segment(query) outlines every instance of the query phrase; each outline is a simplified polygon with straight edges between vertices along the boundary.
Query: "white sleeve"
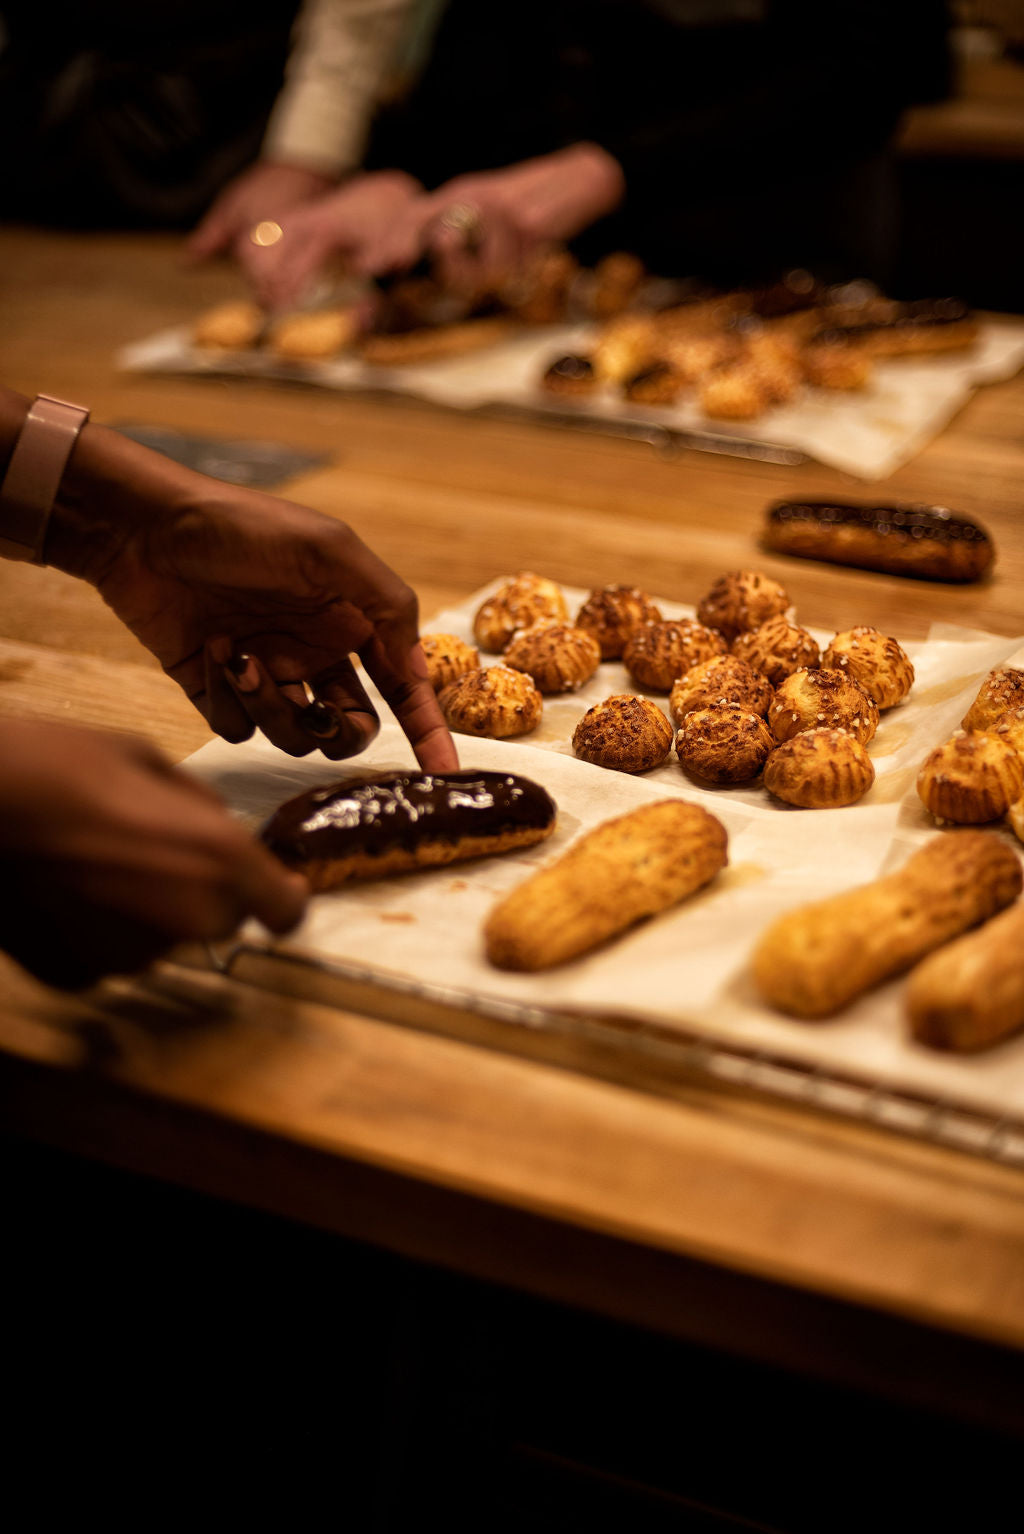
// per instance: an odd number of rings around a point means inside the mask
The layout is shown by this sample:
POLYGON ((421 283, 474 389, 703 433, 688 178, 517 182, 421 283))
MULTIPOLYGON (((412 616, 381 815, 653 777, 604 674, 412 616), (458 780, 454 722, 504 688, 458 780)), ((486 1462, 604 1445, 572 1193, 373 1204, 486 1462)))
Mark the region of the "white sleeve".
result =
POLYGON ((284 84, 273 109, 261 150, 262 157, 336 175, 359 166, 365 149, 371 115, 406 20, 416 0, 303 0, 296 20, 284 84))

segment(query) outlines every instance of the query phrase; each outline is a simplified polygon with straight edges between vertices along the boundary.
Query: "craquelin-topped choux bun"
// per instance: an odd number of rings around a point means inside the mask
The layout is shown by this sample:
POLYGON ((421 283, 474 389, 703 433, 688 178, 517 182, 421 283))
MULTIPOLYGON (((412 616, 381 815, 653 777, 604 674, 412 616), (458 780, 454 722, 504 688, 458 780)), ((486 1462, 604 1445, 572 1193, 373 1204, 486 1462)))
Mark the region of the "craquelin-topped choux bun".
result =
POLYGON ((580 609, 576 619, 577 626, 592 634, 599 644, 602 660, 620 659, 627 642, 634 633, 647 624, 660 622, 663 614, 644 591, 625 584, 609 584, 590 593, 580 609))
POLYGON ((874 782, 874 767, 866 750, 853 736, 841 729, 823 727, 801 732, 776 748, 768 759, 764 773, 764 785, 772 795, 789 804, 803 808, 829 808, 846 806, 859 800, 874 782))
POLYGON ((1007 710, 998 716, 986 732, 995 736, 1013 749, 1024 759, 1024 706, 1007 710))
POLYGON ((964 824, 982 824, 1002 817, 1021 796, 1024 789, 1024 763, 1013 748, 993 733, 959 731, 931 752, 922 765, 917 778, 917 791, 926 809, 940 820, 964 824))
POLYGON ((650 363, 626 380, 623 387, 624 397, 634 403, 654 405, 669 405, 674 403, 687 385, 686 379, 670 362, 658 360, 650 363))
POLYGON ((1024 843, 1024 797, 1013 802, 1008 809, 1006 818, 1009 826, 1020 841, 1024 843))
POLYGON ((875 736, 879 720, 879 709, 858 681, 839 669, 823 668, 811 670, 802 668, 781 680, 768 713, 768 723, 776 742, 781 743, 806 730, 821 727, 844 728, 864 746, 875 736))
POLYGON ((909 693, 914 681, 914 666, 896 639, 882 634, 871 626, 859 625, 835 635, 822 655, 822 667, 842 670, 860 684, 881 710, 887 709, 899 702, 909 693))
POLYGON ((428 678, 436 693, 465 673, 479 668, 480 663, 478 650, 457 636, 443 633, 421 635, 421 643, 427 664, 428 678))
POLYGON ((726 643, 719 634, 693 619, 682 618, 650 624, 636 631, 626 644, 622 658, 629 675, 640 686, 667 693, 675 680, 699 663, 727 650, 726 643))
POLYGON ((481 649, 491 653, 501 653, 517 631, 544 620, 561 621, 567 618, 567 607, 563 593, 556 582, 531 572, 519 572, 483 601, 475 616, 473 625, 474 637, 481 649))
POLYGON ((766 716, 774 696, 774 689, 764 676, 756 672, 745 662, 732 655, 727 654, 714 657, 692 668, 673 683, 669 698, 669 711, 678 726, 684 715, 694 709, 720 703, 738 703, 752 713, 766 716))
POLYGON ((663 762, 672 746, 673 732, 670 722, 656 704, 645 698, 623 694, 614 695, 591 707, 578 722, 573 737, 573 750, 578 758, 603 767, 633 773, 647 771, 663 762))
POLYGON ((990 672, 982 684, 977 695, 962 722, 962 728, 969 731, 985 731, 1007 710, 1024 706, 1024 670, 1011 667, 999 667, 990 672))
POLYGON ((530 675, 541 693, 552 694, 576 690, 594 675, 600 663, 600 650, 596 639, 584 630, 570 623, 550 623, 543 621, 517 633, 504 651, 503 658, 505 664, 530 675))
POLYGON ((542 696, 530 677, 524 673, 503 665, 496 665, 468 672, 441 690, 438 700, 449 728, 460 733, 499 739, 521 736, 533 730, 539 722, 543 711, 542 696))
POLYGON ((809 632, 780 616, 767 621, 756 629, 742 633, 732 642, 732 653, 766 676, 775 687, 787 676, 801 667, 815 668, 820 664, 820 652, 818 644, 809 632))
POLYGON ((788 594, 778 582, 757 571, 741 570, 725 573, 716 580, 697 608, 697 618, 707 626, 717 630, 730 642, 740 634, 757 628, 771 618, 783 615, 791 604, 788 594))
POLYGON ((717 784, 749 783, 760 775, 774 747, 775 743, 764 719, 737 703, 723 703, 692 710, 683 717, 675 741, 677 754, 681 764, 691 772, 709 782, 717 784))

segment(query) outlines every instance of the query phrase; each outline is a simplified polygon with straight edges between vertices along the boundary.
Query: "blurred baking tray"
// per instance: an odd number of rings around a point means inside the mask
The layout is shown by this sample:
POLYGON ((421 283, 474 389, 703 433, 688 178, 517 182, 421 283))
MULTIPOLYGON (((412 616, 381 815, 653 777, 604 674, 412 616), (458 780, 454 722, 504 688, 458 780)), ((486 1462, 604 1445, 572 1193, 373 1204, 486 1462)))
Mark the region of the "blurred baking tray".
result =
POLYGON ((368 365, 352 355, 321 362, 285 362, 264 351, 218 352, 195 347, 186 326, 164 331, 121 350, 116 360, 121 367, 138 371, 253 378, 339 390, 407 395, 457 410, 508 413, 567 429, 597 431, 646 441, 663 450, 686 448, 789 464, 810 458, 863 480, 882 479, 913 457, 946 426, 979 386, 1011 377, 1024 365, 1024 322, 994 317, 983 320, 976 345, 963 352, 877 361, 870 384, 860 391, 828 391, 806 388, 792 401, 743 424, 710 421, 692 399, 667 407, 632 405, 607 387, 582 400, 555 399, 539 383, 547 364, 559 354, 586 350, 593 340, 593 330, 575 325, 516 331, 507 340, 461 357, 389 368, 368 365))

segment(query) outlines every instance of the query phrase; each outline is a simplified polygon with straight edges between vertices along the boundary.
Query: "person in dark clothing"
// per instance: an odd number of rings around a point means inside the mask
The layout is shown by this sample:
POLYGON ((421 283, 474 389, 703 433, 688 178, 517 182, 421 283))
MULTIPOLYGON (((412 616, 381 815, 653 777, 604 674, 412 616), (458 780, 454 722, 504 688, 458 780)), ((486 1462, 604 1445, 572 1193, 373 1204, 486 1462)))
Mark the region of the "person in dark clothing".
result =
POLYGON ((0 203, 5 218, 65 228, 190 228, 223 186, 255 158, 282 80, 298 0, 281 0, 255 8, 235 0, 177 0, 170 6, 103 0, 84 6, 45 7, 22 0, 0 0, 0 131, 5 148, 0 167, 0 203))
POLYGON ((944 0, 910 0, 895 9, 876 0, 840 0, 826 8, 806 0, 525 0, 500 14, 467 0, 453 0, 445 9, 427 66, 407 97, 378 114, 363 173, 295 215, 256 283, 272 306, 294 301, 313 271, 341 252, 354 270, 370 275, 411 268, 426 255, 463 281, 486 280, 546 240, 569 240, 586 262, 618 248, 633 251, 655 272, 732 283, 803 265, 828 278, 867 276, 886 281, 897 220, 888 148, 901 114, 911 103, 944 95, 949 84, 944 0), (353 198, 367 199, 375 176, 407 177, 406 194, 383 221, 348 217, 353 198))

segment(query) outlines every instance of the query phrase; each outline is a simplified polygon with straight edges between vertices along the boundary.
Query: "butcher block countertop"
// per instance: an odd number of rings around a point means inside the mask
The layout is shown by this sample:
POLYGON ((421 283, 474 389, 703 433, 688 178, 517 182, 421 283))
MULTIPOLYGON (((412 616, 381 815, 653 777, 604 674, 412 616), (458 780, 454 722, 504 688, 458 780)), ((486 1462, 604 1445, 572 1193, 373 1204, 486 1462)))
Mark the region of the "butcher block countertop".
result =
MULTIPOLYGON (((604 1051, 599 1040, 537 1038, 482 1021, 460 1028, 446 1013, 354 985, 344 1005, 201 969, 179 956, 137 980, 112 980, 82 998, 52 993, 3 961, 0 1018, 0 1124, 8 1133, 329 1229, 422 1260, 745 1354, 914 1398, 958 1400, 986 1420, 1020 1429, 1024 1340, 1024 1171, 994 1155, 969 1153, 729 1082, 604 1051)), ((387 397, 343 394, 273 382, 127 374, 115 365, 116 350, 236 292, 226 269, 187 269, 176 240, 161 236, 79 236, 6 229, 0 236, 0 353, 5 384, 87 403, 97 420, 280 443, 327 457, 279 492, 348 521, 417 589, 424 620, 502 574, 531 567, 578 588, 623 579, 683 602, 694 602, 722 571, 756 565, 798 591, 801 622, 828 630, 869 622, 908 641, 923 638, 936 620, 1010 636, 1024 632, 1024 377, 980 390, 940 437, 886 481, 866 487, 810 462, 789 466, 651 445, 387 397), (994 576, 980 586, 946 587, 761 554, 756 530, 772 499, 859 496, 944 504, 984 521, 999 549, 994 576)), ((58 719, 145 733, 180 761, 211 738, 204 722, 90 589, 52 570, 3 563, 0 567, 0 715, 58 719)))

